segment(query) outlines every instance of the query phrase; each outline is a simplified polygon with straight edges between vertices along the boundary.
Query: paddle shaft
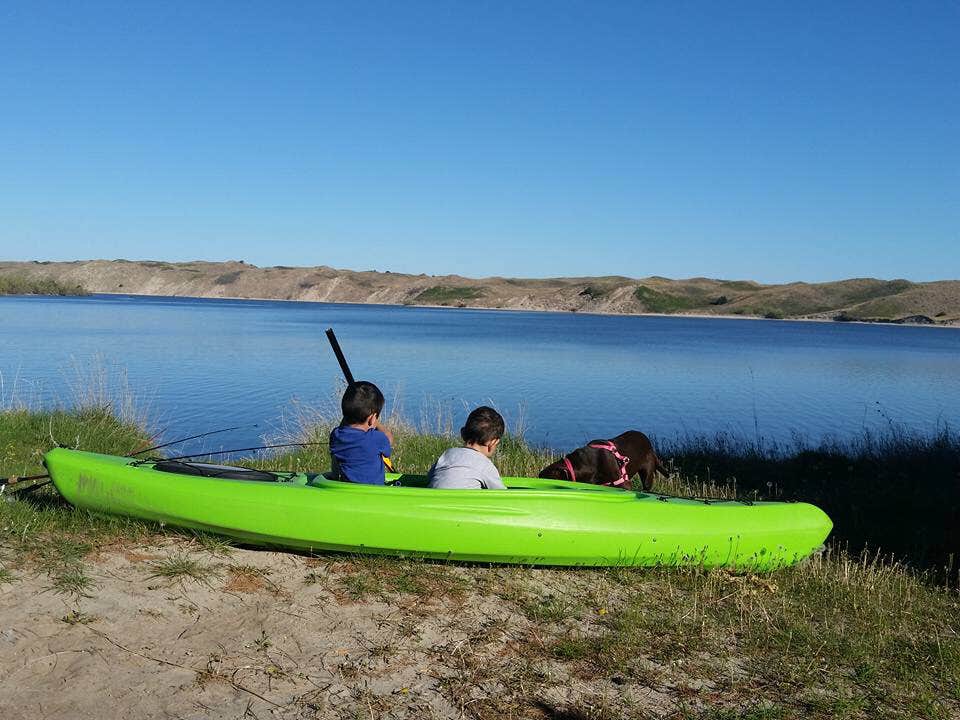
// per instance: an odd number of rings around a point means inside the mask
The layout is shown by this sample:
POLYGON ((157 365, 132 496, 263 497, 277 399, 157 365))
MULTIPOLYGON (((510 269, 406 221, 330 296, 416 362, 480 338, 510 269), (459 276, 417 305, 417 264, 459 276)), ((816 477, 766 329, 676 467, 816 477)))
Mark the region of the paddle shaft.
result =
POLYGON ((348 385, 353 385, 355 381, 338 341, 332 328, 328 328, 325 332, 343 373, 348 385))

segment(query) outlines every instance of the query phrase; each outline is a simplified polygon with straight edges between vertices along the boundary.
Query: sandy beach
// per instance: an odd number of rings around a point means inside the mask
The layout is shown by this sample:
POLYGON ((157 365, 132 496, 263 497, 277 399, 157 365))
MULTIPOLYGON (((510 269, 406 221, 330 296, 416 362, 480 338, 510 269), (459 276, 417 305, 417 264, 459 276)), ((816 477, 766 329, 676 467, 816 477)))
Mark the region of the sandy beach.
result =
MULTIPOLYGON (((543 631, 502 595, 514 593, 518 599, 571 591, 556 586, 563 575, 555 571, 468 568, 439 565, 419 566, 418 578, 385 577, 379 560, 344 557, 309 558, 294 554, 233 548, 212 553, 173 539, 156 547, 112 548, 88 558, 92 585, 80 595, 56 594, 44 574, 24 575, 0 588, 0 661, 6 677, 0 688, 0 703, 8 720, 23 718, 355 718, 556 717, 571 702, 663 710, 666 695, 635 683, 579 680, 543 652, 543 631), (203 579, 156 577, 156 569, 170 559, 204 567, 203 579)), ((602 618, 616 597, 597 597, 595 612, 554 630, 563 633, 602 618)))

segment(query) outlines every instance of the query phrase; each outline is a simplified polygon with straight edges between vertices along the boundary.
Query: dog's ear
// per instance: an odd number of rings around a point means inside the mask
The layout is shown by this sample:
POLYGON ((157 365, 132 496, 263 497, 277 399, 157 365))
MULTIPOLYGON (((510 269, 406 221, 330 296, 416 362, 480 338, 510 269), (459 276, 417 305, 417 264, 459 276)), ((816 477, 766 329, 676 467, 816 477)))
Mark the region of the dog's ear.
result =
POLYGON ((561 472, 559 467, 559 463, 552 463, 541 470, 537 477, 544 479, 561 479, 561 472))

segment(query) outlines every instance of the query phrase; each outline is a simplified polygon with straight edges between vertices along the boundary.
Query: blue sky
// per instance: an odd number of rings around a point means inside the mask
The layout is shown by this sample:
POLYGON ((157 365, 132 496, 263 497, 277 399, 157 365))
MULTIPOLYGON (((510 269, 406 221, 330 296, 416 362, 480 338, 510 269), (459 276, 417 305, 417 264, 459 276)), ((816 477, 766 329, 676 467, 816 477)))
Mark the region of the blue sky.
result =
POLYGON ((150 258, 171 260, 240 259, 260 265, 314 265, 441 274, 529 276, 594 275, 748 278, 771 282, 869 276, 926 280, 960 276, 960 3, 484 2, 217 3, 4 3, 0 10, 0 259, 150 258))

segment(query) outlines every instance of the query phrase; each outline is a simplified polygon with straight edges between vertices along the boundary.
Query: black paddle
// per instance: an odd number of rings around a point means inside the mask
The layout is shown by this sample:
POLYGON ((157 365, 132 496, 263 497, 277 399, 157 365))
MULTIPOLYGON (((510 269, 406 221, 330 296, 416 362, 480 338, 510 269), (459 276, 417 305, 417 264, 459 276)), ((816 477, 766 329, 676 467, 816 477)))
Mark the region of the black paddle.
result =
POLYGON ((348 385, 353 385, 355 381, 338 341, 332 328, 328 328, 325 332, 340 366, 348 385))

